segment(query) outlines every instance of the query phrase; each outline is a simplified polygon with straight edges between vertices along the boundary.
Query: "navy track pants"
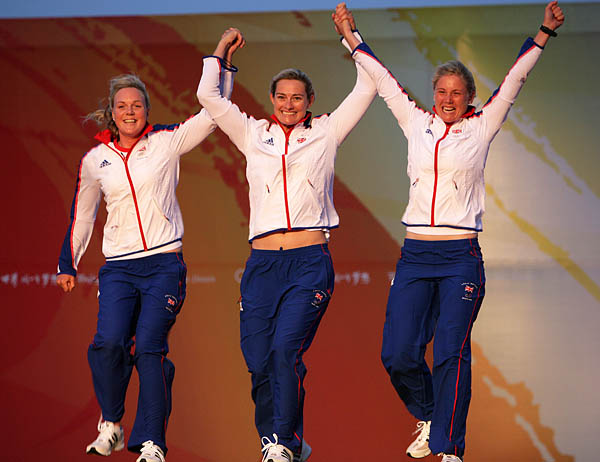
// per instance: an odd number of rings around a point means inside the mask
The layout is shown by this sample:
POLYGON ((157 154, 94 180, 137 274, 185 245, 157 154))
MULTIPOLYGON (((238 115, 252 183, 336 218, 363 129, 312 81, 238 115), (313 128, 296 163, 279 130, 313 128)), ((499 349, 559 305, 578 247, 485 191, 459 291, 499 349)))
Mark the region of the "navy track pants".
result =
POLYGON ((482 255, 477 239, 470 239, 443 241, 426 241, 406 239, 397 266, 388 301, 383 336, 382 361, 398 394, 411 414, 419 420, 432 421, 429 445, 433 455, 441 452, 462 457, 465 447, 466 419, 471 396, 471 332, 485 293, 485 279, 482 255), (424 359, 426 346, 434 336, 432 373, 424 359))
POLYGON ((175 367, 166 357, 168 350, 167 336, 183 304, 186 293, 186 267, 181 253, 163 253, 142 258, 107 262, 99 271, 99 309, 96 335, 88 350, 88 360, 91 370, 94 387, 104 420, 118 422, 123 418, 125 397, 133 367, 137 369, 139 377, 139 394, 136 418, 128 443, 128 449, 137 452, 145 441, 150 440, 167 452, 165 433, 171 409, 171 390, 175 367))
POLYGON ((327 244, 280 251, 252 249, 241 282, 240 329, 242 351, 251 375, 252 395, 255 405, 255 423, 260 437, 272 437, 273 433, 277 435, 280 443, 294 452, 299 452, 303 436, 303 406, 305 394, 303 383, 307 371, 302 359, 304 354, 309 348, 328 305, 334 286, 334 271, 327 244))

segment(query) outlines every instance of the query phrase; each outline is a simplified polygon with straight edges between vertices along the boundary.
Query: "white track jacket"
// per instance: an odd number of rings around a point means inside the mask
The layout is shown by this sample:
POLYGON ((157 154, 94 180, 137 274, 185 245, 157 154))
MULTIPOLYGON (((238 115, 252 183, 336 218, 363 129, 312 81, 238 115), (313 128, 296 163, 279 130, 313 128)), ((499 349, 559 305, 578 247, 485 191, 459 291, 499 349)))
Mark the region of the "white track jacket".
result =
POLYGON ((428 234, 449 234, 463 230, 482 231, 482 220, 485 196, 484 169, 490 144, 499 130, 527 77, 541 55, 542 49, 529 37, 523 45, 515 62, 502 83, 478 113, 473 107, 458 121, 448 126, 437 114, 419 108, 389 71, 376 57, 366 44, 360 44, 353 53, 353 58, 369 75, 376 84, 378 92, 396 118, 408 141, 408 163, 407 172, 411 182, 408 205, 402 220, 410 231, 428 234))
MULTIPOLYGON (((170 125, 148 125, 134 146, 129 151, 119 147, 112 139, 108 129, 95 136, 101 143, 86 153, 80 161, 69 225, 59 257, 58 274, 76 274, 78 264, 90 241, 100 200, 104 196, 107 212, 107 219, 104 227, 102 251, 107 260, 140 258, 180 247, 184 229, 182 215, 175 193, 179 178, 179 160, 181 155, 191 150, 203 141, 217 127, 205 109, 181 123, 170 125)), ((231 93, 233 82, 233 72, 224 69, 221 90, 228 98, 231 93)))
POLYGON ((353 89, 336 110, 331 113, 312 118, 310 113, 287 134, 276 118, 258 120, 242 112, 237 106, 221 96, 218 87, 221 59, 213 56, 206 56, 204 60, 204 68, 197 95, 200 102, 208 111, 213 119, 242 153, 247 160, 246 175, 249 185, 250 213, 249 240, 274 232, 285 230, 318 229, 327 230, 339 226, 339 218, 333 202, 334 163, 338 147, 361 118, 374 98, 377 89, 361 67, 357 66, 357 80, 353 89))

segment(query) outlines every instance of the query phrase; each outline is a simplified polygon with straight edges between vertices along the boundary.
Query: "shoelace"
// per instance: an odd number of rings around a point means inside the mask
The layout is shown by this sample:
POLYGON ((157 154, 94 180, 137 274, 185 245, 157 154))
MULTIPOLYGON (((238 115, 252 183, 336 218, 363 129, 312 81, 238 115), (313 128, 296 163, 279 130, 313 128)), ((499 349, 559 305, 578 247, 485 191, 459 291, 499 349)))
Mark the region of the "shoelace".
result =
POLYGON ((99 420, 97 426, 98 431, 101 432, 103 427, 103 422, 104 424, 102 413, 99 418, 99 420))
POLYGON ((274 442, 272 442, 269 438, 265 436, 261 438, 261 443, 263 446, 261 450, 264 453, 262 462, 265 462, 269 452, 269 450, 278 444, 278 438, 277 434, 273 433, 274 442))
POLYGON ((429 438, 429 430, 427 427, 427 422, 425 421, 419 421, 417 424, 417 429, 412 433, 415 434, 420 433, 420 434, 417 438, 417 440, 421 441, 426 440, 429 438))
POLYGON ((161 462, 165 462, 165 459, 161 449, 157 446, 150 439, 142 444, 141 454, 146 456, 158 458, 161 462))
POLYGON ((110 444, 114 444, 118 438, 115 430, 114 425, 110 425, 107 421, 104 421, 102 415, 101 415, 99 419, 97 427, 99 434, 97 440, 109 442, 110 444))

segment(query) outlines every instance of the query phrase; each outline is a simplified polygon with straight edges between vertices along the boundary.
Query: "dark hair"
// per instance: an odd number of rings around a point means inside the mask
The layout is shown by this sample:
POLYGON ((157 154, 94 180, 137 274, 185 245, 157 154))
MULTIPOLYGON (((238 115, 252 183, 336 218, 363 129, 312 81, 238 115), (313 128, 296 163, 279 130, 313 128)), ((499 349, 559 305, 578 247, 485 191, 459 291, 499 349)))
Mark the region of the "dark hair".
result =
POLYGON ((435 71, 432 80, 434 90, 440 78, 446 75, 456 75, 462 79, 466 87, 470 101, 476 96, 476 89, 474 79, 472 74, 464 64, 459 61, 453 60, 438 66, 435 71))
POLYGON ((303 82, 305 86, 305 90, 309 100, 316 95, 315 94, 312 83, 310 79, 307 74, 302 71, 298 69, 293 68, 289 68, 281 71, 272 78, 270 86, 270 92, 274 97, 275 93, 277 84, 280 80, 297 80, 303 82))
POLYGON ((100 126, 104 126, 109 129, 114 138, 118 138, 118 129, 112 117, 112 113, 115 95, 120 90, 126 88, 136 88, 143 94, 146 111, 150 110, 150 105, 149 96, 145 85, 139 77, 133 74, 123 74, 112 78, 109 82, 109 92, 108 101, 104 107, 90 113, 84 118, 84 122, 91 120, 95 121, 100 126))

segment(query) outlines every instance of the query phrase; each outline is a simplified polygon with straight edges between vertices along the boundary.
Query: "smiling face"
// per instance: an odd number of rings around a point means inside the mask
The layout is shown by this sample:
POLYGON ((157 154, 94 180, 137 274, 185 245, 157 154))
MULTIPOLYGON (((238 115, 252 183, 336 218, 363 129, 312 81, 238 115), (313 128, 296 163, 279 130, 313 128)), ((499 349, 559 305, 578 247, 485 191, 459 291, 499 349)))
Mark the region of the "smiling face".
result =
POLYGON ((123 88, 116 92, 114 97, 112 115, 119 132, 119 143, 123 148, 130 148, 146 126, 147 122, 148 111, 146 107, 143 93, 136 88, 131 87, 123 88))
POLYGON ((305 117, 308 109, 314 100, 314 96, 308 97, 304 82, 299 80, 283 79, 277 82, 274 93, 269 96, 273 105, 273 112, 281 124, 289 128, 293 127, 305 117))
POLYGON ((453 74, 448 74, 440 77, 434 89, 434 103, 436 112, 442 119, 445 123, 453 123, 460 119, 466 112, 469 104, 472 102, 474 96, 469 94, 466 84, 460 76, 453 74))

